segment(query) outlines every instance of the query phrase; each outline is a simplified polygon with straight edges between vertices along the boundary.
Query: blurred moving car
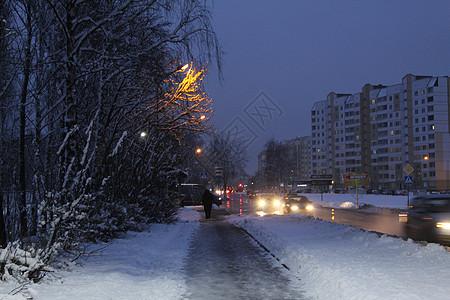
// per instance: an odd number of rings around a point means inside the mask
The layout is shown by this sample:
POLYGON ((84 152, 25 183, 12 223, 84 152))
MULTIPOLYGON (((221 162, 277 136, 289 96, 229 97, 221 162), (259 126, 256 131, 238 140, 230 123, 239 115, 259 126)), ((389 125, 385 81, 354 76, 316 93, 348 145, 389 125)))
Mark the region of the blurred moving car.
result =
POLYGON ((284 200, 282 205, 283 207, 284 213, 293 213, 312 214, 314 209, 313 203, 305 196, 297 195, 288 195, 285 200, 284 200))
POLYGON ((425 240, 431 242, 437 242, 445 244, 450 244, 450 194, 434 194, 415 197, 412 201, 408 211, 399 215, 399 221, 404 223, 404 232, 406 236, 416 240, 425 240))

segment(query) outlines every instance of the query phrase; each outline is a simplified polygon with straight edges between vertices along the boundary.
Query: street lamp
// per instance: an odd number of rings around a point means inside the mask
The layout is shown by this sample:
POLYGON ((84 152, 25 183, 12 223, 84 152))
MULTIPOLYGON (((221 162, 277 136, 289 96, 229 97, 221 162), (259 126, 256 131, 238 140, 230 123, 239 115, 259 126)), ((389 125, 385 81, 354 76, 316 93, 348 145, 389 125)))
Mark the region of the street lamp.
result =
POLYGON ((145 138, 147 136, 147 132, 143 131, 140 133, 140 137, 143 138, 145 138))
POLYGON ((196 154, 201 154, 202 153, 202 149, 200 148, 198 148, 195 150, 196 154))

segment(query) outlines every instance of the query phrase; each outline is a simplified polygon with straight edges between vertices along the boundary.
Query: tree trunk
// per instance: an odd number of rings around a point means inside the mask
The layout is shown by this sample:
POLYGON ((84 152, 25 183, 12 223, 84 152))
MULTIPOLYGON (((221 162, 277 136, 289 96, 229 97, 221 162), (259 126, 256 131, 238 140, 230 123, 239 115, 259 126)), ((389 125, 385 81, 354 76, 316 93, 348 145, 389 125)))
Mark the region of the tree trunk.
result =
POLYGON ((28 3, 25 9, 26 9, 26 19, 27 39, 25 47, 25 54, 24 75, 21 94, 20 117, 20 133, 19 164, 20 168, 19 173, 20 199, 20 212, 21 236, 24 237, 28 235, 26 194, 26 181, 25 174, 26 170, 25 163, 25 140, 26 118, 26 106, 28 94, 28 88, 31 65, 31 48, 32 34, 31 11, 30 5, 28 3))

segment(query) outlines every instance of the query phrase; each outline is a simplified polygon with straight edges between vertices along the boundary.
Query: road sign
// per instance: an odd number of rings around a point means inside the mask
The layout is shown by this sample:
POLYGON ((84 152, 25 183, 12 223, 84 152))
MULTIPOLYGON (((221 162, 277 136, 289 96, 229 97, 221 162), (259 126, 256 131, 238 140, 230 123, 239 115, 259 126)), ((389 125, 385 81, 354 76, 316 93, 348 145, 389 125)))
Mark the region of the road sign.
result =
POLYGON ((343 175, 344 182, 344 186, 347 187, 359 187, 368 186, 369 184, 369 174, 367 173, 349 173, 343 175))
POLYGON ((208 180, 208 176, 207 172, 201 172, 200 175, 200 179, 203 180, 208 180))
POLYGON ((410 175, 414 170, 414 168, 409 164, 408 164, 404 167, 403 171, 408 175, 410 175))
POLYGON ((404 183, 407 184, 413 184, 413 177, 411 176, 405 176, 404 179, 405 179, 404 183))
POLYGON ((223 168, 219 167, 216 167, 215 170, 215 175, 217 179, 221 179, 223 176, 223 168))

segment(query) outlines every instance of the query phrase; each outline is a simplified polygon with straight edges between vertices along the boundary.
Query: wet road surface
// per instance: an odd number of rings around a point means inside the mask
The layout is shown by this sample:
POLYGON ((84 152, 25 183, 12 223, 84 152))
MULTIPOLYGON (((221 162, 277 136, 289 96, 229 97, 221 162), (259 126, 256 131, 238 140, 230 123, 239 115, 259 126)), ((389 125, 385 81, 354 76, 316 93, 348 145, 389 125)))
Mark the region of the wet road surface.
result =
POLYGON ((217 210, 213 210, 212 219, 203 221, 197 236, 193 239, 185 266, 185 273, 188 290, 183 299, 304 299, 302 291, 297 288, 300 284, 299 280, 291 275, 289 271, 283 268, 280 263, 263 250, 240 229, 233 225, 223 221, 217 210), (292 285, 291 280, 296 281, 292 285))
MULTIPOLYGON (((332 222, 349 225, 369 231, 373 231, 385 234, 403 237, 405 236, 403 232, 403 224, 399 222, 398 211, 388 211, 390 210, 376 212, 372 211, 356 210, 333 208, 316 206, 313 215, 316 218, 332 222)), ((232 213, 245 214, 256 213, 257 211, 256 199, 250 199, 244 195, 235 194, 230 196, 228 201, 225 201, 225 207, 232 213)))
POLYGON ((336 209, 323 207, 324 208, 315 208, 314 217, 317 218, 332 222, 349 225, 369 231, 373 231, 394 236, 404 237, 403 224, 399 222, 399 211, 389 211, 389 210, 378 212, 359 210, 336 209))

